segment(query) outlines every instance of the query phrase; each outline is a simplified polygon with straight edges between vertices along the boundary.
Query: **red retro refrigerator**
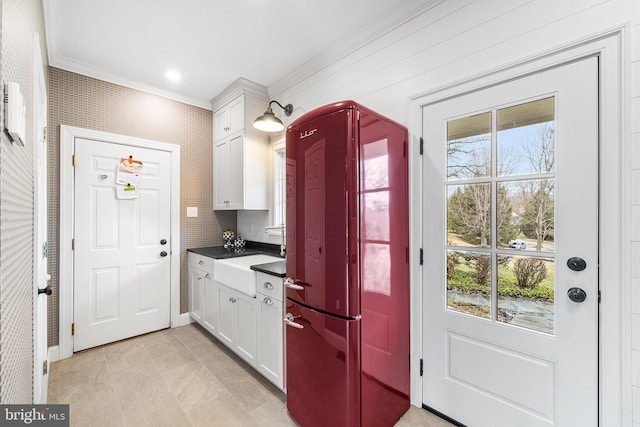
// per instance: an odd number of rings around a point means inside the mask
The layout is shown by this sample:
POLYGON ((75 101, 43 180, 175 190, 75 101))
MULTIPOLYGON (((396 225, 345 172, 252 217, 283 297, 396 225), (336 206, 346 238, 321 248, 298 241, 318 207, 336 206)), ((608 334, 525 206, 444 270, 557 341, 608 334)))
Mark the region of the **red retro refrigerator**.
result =
POLYGON ((300 117, 286 129, 286 219, 287 223, 286 298, 286 368, 287 410, 299 426, 391 426, 409 409, 409 333, 408 178, 408 134, 406 128, 352 101, 344 101, 319 108, 300 117))

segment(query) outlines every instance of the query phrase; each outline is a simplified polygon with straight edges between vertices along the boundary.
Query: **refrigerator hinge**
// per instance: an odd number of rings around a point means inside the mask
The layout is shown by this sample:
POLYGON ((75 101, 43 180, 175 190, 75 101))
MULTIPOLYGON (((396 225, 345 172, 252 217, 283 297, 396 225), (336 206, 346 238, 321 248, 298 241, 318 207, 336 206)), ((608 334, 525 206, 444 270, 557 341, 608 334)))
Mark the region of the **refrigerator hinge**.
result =
POLYGON ((420 248, 419 257, 419 264, 422 265, 423 265, 424 259, 424 252, 422 248, 420 248))
POLYGON ((420 359, 420 377, 424 376, 423 375, 424 369, 423 371, 424 367, 423 359, 420 359))
POLYGON ((420 137, 419 154, 422 155, 423 155, 424 145, 424 141, 423 137, 420 137))

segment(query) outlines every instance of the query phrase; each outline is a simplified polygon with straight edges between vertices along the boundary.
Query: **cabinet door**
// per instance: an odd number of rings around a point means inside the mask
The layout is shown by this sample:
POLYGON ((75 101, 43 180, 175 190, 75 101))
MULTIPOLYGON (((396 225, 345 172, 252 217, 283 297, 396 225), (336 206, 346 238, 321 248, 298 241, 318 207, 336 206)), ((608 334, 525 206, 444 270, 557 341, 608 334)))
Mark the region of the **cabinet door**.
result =
POLYGON ((228 191, 228 207, 231 209, 240 209, 244 208, 244 179, 245 175, 244 166, 244 137, 243 132, 239 134, 231 137, 229 141, 229 160, 227 165, 228 169, 229 188, 228 191))
POLYGON ((204 272, 194 268, 189 268, 189 310, 191 318, 199 323, 203 323, 203 296, 204 276, 204 272))
POLYGON ((218 286, 213 279, 212 274, 208 273, 204 276, 204 281, 203 292, 204 296, 203 313, 203 326, 212 333, 216 333, 218 328, 219 308, 219 301, 218 286))
POLYGON ((213 158, 214 167, 213 172, 214 179, 213 186, 213 190, 214 210, 220 210, 229 209, 229 192, 230 172, 229 155, 230 141, 226 138, 225 140, 214 143, 213 158))
POLYGON ((238 304, 237 296, 230 290, 222 286, 218 286, 219 304, 219 312, 218 335, 221 341, 233 349, 235 349, 235 345, 237 338, 238 304))
POLYGON ((228 134, 230 118, 230 111, 227 105, 214 112, 213 119, 213 128, 214 142, 227 136, 228 134))
POLYGON ((265 295, 257 294, 257 300, 259 307, 258 330, 258 354, 257 367, 260 373, 281 389, 283 389, 283 317, 282 302, 265 295))
POLYGON ((227 134, 230 135, 245 128, 245 108, 244 95, 240 95, 235 99, 228 104, 228 114, 229 120, 228 125, 229 129, 227 134))
POLYGON ((257 322, 256 311, 256 299, 247 297, 243 295, 237 297, 238 319, 237 340, 236 347, 239 355, 252 366, 256 366, 257 347, 256 336, 257 322))

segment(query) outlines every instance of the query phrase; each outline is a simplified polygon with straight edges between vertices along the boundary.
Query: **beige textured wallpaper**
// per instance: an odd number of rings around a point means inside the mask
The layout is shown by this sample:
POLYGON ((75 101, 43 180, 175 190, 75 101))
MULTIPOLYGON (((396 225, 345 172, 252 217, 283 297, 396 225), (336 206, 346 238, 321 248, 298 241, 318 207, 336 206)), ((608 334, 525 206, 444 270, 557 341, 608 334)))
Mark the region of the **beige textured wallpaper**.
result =
POLYGON ((52 276, 53 295, 49 303, 49 346, 58 345, 58 287, 59 259, 58 255, 59 171, 59 137, 61 124, 177 144, 181 146, 181 295, 180 305, 182 314, 188 311, 188 294, 186 248, 222 245, 221 232, 228 227, 236 230, 236 211, 214 212, 212 208, 212 111, 56 68, 50 66, 49 71, 48 153, 49 159, 49 271, 52 276), (198 206, 198 218, 186 218, 186 206, 198 206))

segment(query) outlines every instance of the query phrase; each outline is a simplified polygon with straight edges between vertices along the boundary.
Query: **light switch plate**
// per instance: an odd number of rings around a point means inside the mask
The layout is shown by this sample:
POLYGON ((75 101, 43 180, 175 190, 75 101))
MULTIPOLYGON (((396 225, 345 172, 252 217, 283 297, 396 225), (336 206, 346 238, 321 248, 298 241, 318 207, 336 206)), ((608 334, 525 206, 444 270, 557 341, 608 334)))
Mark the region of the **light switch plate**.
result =
POLYGON ((187 217, 198 217, 198 207, 187 207, 187 217))

